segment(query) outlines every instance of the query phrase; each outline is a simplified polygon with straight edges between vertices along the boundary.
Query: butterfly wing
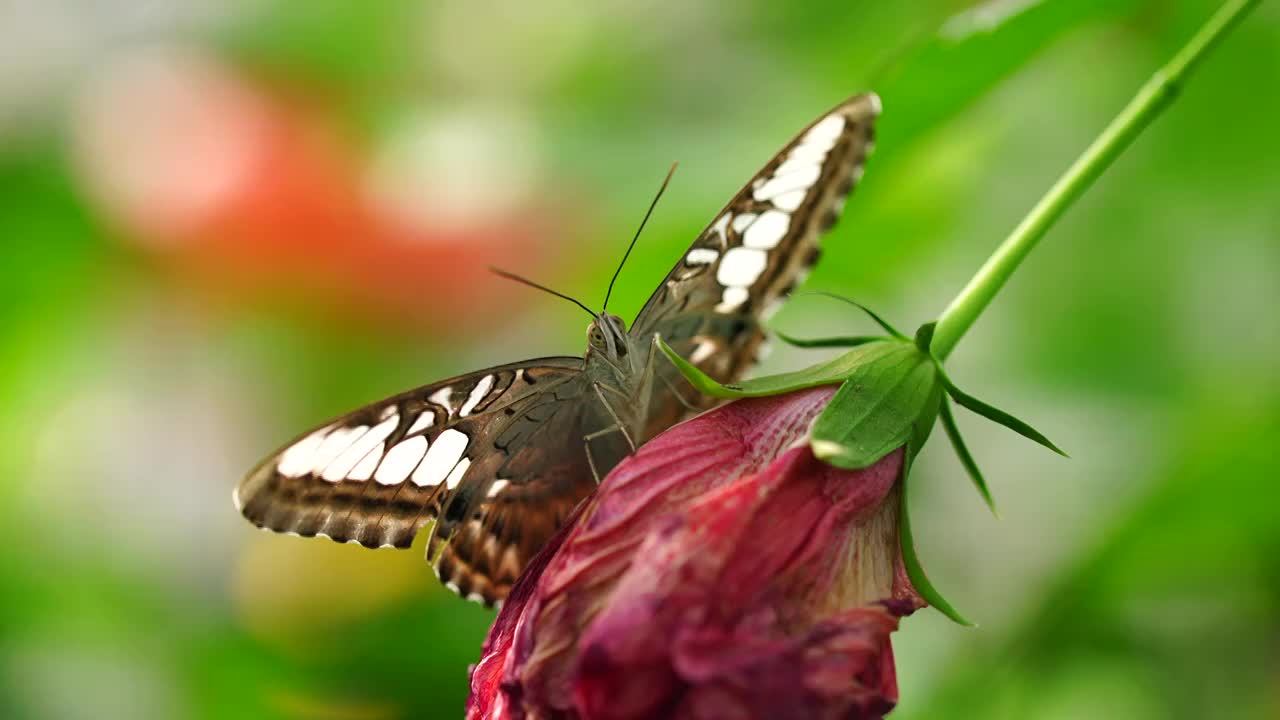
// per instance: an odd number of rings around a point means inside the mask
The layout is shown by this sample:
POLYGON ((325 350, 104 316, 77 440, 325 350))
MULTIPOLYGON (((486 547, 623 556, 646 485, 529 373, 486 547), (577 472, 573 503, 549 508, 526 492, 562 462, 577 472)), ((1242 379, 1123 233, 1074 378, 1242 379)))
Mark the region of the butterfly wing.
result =
POLYGON ((585 388, 581 358, 562 357, 535 360, 491 368, 412 390, 349 413, 301 436, 258 465, 237 487, 234 500, 244 516, 260 528, 304 536, 320 536, 366 546, 408 548, 424 525, 436 521, 428 555, 442 582, 463 596, 491 604, 501 599, 526 563, 595 484, 581 438, 603 422, 593 414, 595 405, 581 401, 585 388))
MULTIPOLYGON (((376 547, 409 547, 419 530, 434 521, 428 554, 442 582, 461 595, 490 604, 502 600, 524 566, 596 484, 583 440, 610 425, 601 405, 587 396, 591 389, 581 358, 561 357, 500 366, 412 390, 342 416, 298 438, 256 467, 235 490, 236 505, 251 522, 266 529, 376 547)), ((722 383, 738 378, 752 362, 763 336, 760 324, 767 311, 791 289, 817 258, 817 237, 834 223, 846 196, 860 176, 880 103, 872 94, 854 97, 818 119, 791 141, 737 194, 693 244, 642 309, 630 333, 632 348, 648 353, 654 333, 722 383)), ((655 362, 642 439, 651 437, 680 419, 689 403, 676 392, 681 378, 667 362, 655 362)), ((597 467, 609 468, 626 452, 616 436, 591 449, 597 467)))
MULTIPOLYGON (((720 383, 736 380, 753 364, 764 336, 761 323, 787 293, 802 280, 819 256, 818 238, 836 222, 847 197, 862 175, 864 163, 872 147, 873 124, 881 105, 874 93, 852 97, 813 121, 764 165, 702 232, 643 307, 629 331, 634 349, 648 352, 654 334, 659 334, 670 346, 720 383)), ((676 395, 681 377, 668 362, 656 362, 652 370, 658 378, 651 385, 645 437, 649 437, 679 420, 697 400, 676 395)))

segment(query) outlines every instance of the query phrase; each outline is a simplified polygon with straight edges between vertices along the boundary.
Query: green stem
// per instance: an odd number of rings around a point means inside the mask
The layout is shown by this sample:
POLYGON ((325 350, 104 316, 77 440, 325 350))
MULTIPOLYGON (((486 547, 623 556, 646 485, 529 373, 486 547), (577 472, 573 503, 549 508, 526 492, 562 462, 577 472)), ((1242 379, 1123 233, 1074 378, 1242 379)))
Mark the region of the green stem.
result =
POLYGON ((1037 243, 1060 217, 1162 110, 1172 102, 1189 74, 1204 57, 1261 0, 1228 0, 1185 46, 1162 68, 1154 74, 1125 108, 1062 176, 997 249, 938 319, 931 349, 938 358, 946 357, 1037 243))

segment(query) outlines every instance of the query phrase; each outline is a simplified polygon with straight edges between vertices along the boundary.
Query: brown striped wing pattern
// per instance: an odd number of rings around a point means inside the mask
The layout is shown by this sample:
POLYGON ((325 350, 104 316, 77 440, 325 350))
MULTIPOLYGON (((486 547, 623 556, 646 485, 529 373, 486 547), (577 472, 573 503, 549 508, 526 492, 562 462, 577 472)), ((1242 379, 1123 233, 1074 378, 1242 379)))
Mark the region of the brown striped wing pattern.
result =
POLYGON ((595 485, 580 438, 600 425, 592 404, 583 402, 582 358, 562 357, 516 363, 464 375, 403 393, 339 417, 299 437, 261 463, 236 487, 235 500, 243 515, 260 528, 307 537, 320 536, 365 546, 407 548, 426 524, 434 523, 429 557, 442 582, 461 595, 490 605, 502 599, 522 568, 595 485))
MULTIPOLYGON (((761 324, 808 272, 820 255, 818 240, 837 221, 848 195, 860 180, 867 157, 873 146, 873 124, 880 111, 880 101, 873 93, 852 97, 810 123, 776 153, 713 219, 655 291, 637 317, 630 332, 634 351, 648 351, 654 335, 659 334, 671 347, 719 382, 734 382, 756 361, 764 335, 761 324)), ((687 394, 684 402, 672 392, 683 383, 672 365, 661 360, 653 365, 659 381, 651 383, 648 438, 677 421, 686 413, 688 403, 706 403, 687 394)))

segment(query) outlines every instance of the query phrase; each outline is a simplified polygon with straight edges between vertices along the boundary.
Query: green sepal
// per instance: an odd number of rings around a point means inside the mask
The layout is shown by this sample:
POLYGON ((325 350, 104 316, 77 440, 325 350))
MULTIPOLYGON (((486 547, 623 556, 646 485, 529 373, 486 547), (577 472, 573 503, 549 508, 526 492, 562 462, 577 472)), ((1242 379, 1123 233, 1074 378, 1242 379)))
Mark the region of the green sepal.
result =
POLYGON ((893 337, 902 340, 907 340, 908 338, 885 320, 881 316, 862 304, 849 298, 832 293, 821 291, 808 291, 810 292, 797 293, 792 297, 813 296, 820 296, 838 300, 855 307, 859 309, 867 315, 876 323, 893 337))
POLYGON ((994 515, 999 516, 993 497, 981 472, 977 466, 961 435, 947 400, 943 398, 940 407, 940 420, 945 431, 961 464, 969 475, 976 488, 987 504, 994 515))
POLYGON ((899 523, 900 545, 905 570, 916 592, 931 606, 956 623, 969 628, 975 624, 968 620, 955 609, 930 582, 921 564, 915 549, 908 509, 908 477, 913 455, 909 447, 904 459, 900 484, 899 511, 899 523))
MULTIPOLYGON (((927 353, 936 366, 938 375, 948 395, 960 405, 1037 443, 1065 457, 1069 456, 1045 436, 1025 422, 960 390, 950 379, 943 368, 942 363, 932 354, 931 345, 936 322, 923 324, 917 331, 915 342, 922 352, 927 353)), ((966 451, 962 454, 961 461, 965 462, 966 451)), ((952 443, 957 443, 953 437, 952 443)))
POLYGON ((915 344, 922 352, 931 356, 931 345, 936 325, 936 321, 921 325, 917 330, 915 338, 915 344))
POLYGON ((783 394, 796 390, 842 382, 864 364, 877 362, 885 356, 900 353, 904 347, 911 348, 898 341, 886 341, 867 343, 829 361, 798 371, 751 379, 735 385, 722 384, 711 378, 672 349, 659 337, 655 337, 655 341, 691 385, 704 394, 720 398, 756 397, 783 394))
POLYGON ((808 339, 795 338, 778 331, 774 331, 775 335, 788 344, 796 347, 805 348, 848 347, 854 347, 877 341, 892 339, 887 336, 854 336, 808 339))
POLYGON ((816 420, 811 433, 810 443, 815 456, 836 467, 854 469, 867 467, 898 448, 909 445, 919 449, 935 419, 941 391, 932 359, 909 342, 891 342, 892 351, 856 366, 816 420))
POLYGON ((1025 422, 962 391, 952 383, 939 363, 937 363, 939 377, 948 394, 958 404, 967 409, 1009 429, 1065 457, 1069 456, 1045 436, 1025 422))

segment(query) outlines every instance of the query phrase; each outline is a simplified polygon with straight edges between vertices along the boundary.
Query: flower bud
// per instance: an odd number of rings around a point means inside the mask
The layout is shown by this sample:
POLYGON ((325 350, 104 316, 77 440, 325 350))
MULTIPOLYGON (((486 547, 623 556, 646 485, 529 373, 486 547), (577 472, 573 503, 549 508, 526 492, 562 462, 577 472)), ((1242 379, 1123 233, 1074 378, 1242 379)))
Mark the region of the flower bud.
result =
POLYGON ((467 718, 866 718, 883 716, 898 699, 889 637, 901 617, 924 605, 905 575, 899 543, 899 484, 906 453, 900 447, 860 470, 839 469, 816 458, 807 441, 811 426, 835 392, 827 385, 775 396, 739 400, 670 429, 616 467, 521 577, 495 623, 472 676, 467 718))

